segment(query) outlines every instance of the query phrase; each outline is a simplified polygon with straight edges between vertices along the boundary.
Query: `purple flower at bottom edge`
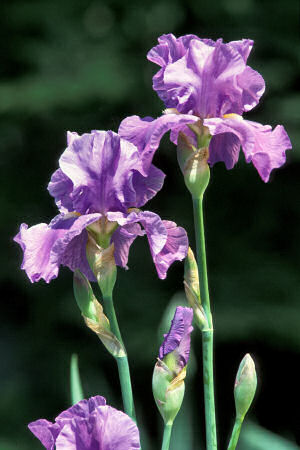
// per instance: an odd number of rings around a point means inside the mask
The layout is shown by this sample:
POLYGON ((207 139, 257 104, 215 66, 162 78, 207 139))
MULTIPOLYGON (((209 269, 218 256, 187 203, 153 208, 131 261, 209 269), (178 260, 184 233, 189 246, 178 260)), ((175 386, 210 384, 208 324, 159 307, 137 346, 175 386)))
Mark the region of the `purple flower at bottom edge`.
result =
POLYGON ((68 133, 68 147, 63 153, 59 161, 60 168, 54 172, 48 187, 50 194, 54 197, 60 212, 49 224, 42 223, 28 228, 27 224, 22 224, 19 232, 14 239, 22 248, 24 255, 21 268, 25 270, 31 282, 36 282, 43 278, 47 283, 57 277, 60 265, 68 266, 71 270, 79 269, 93 282, 95 278, 89 266, 86 255, 86 247, 89 231, 101 233, 103 229, 113 230, 111 240, 114 244, 114 257, 117 265, 127 268, 129 249, 135 238, 146 234, 153 260, 160 278, 165 278, 169 266, 176 260, 181 260, 187 255, 188 241, 185 230, 172 222, 162 220, 156 213, 138 210, 161 189, 165 175, 151 163, 145 174, 141 156, 136 147, 113 132, 94 131, 80 136, 75 133, 68 133))
POLYGON ((238 160, 241 146, 247 163, 252 162, 264 182, 268 181, 272 170, 283 165, 286 159, 285 151, 292 148, 290 140, 283 126, 279 125, 274 130, 270 127, 243 119, 242 114, 254 108, 258 103, 265 89, 265 84, 261 75, 246 64, 254 42, 248 39, 223 43, 222 38, 215 41, 200 38, 193 35, 188 35, 177 38, 171 33, 158 38, 159 44, 151 49, 146 57, 161 67, 153 78, 153 87, 168 109, 166 114, 156 119, 131 116, 124 119, 120 125, 119 134, 137 146, 142 156, 144 167, 148 168, 164 134, 171 129, 171 141, 177 144, 178 133, 182 132, 188 136, 191 144, 197 146, 196 138, 187 125, 200 120, 203 125, 207 127, 212 138, 209 147, 209 158, 208 162, 211 166, 218 161, 223 161, 228 169, 232 169, 238 160))
POLYGON ((82 450, 127 450, 140 449, 139 431, 136 425, 131 418, 124 413, 106 405, 106 399, 100 396, 95 396, 87 400, 83 400, 63 412, 56 418, 54 423, 41 419, 30 423, 28 426, 30 430, 40 441, 47 450, 82 450))
POLYGON ((176 309, 169 332, 164 335, 164 340, 159 350, 159 357, 162 361, 167 354, 173 353, 175 361, 176 371, 179 373, 188 363, 190 351, 191 333, 193 329, 192 325, 193 315, 193 311, 191 308, 178 306, 176 309))

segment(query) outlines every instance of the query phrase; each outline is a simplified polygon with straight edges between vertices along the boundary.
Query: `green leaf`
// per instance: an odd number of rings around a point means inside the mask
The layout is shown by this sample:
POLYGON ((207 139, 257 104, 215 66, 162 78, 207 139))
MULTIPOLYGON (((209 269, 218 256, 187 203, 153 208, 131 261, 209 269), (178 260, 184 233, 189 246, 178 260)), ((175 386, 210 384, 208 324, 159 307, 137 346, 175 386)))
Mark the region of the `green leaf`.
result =
POLYGON ((240 442, 236 449, 247 450, 264 450, 268 449, 277 450, 299 450, 297 445, 253 423, 248 422, 244 425, 241 433, 240 442))
POLYGON ((81 383, 78 364, 78 358, 77 354, 72 354, 71 358, 70 373, 70 379, 71 401, 73 405, 77 403, 81 400, 84 399, 84 395, 81 383))

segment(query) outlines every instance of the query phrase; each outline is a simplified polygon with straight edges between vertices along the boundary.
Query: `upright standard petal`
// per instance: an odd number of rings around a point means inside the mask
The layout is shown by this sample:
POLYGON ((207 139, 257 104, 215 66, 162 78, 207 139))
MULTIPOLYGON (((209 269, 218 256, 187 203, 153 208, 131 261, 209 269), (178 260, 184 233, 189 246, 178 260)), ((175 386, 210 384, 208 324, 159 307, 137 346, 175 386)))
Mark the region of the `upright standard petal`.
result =
POLYGON ((189 357, 190 349, 190 335, 193 329, 192 325, 193 315, 193 310, 190 308, 178 306, 176 309, 171 325, 169 332, 164 336, 164 340, 160 348, 159 353, 159 357, 162 361, 165 356, 172 352, 175 357, 177 370, 179 372, 187 365, 189 357))
POLYGON ((130 143, 120 139, 118 135, 110 131, 106 132, 102 131, 93 131, 92 133, 83 135, 74 139, 62 155, 59 161, 60 167, 62 171, 72 182, 74 187, 72 195, 74 210, 82 214, 97 212, 105 213, 109 210, 125 210, 134 203, 136 195, 131 179, 133 170, 139 170, 139 156, 136 148, 130 143))
POLYGON ((105 213, 109 210, 117 210, 125 212, 128 207, 138 207, 142 206, 155 195, 162 187, 165 175, 154 166, 150 166, 147 174, 143 173, 141 159, 136 147, 129 142, 119 137, 115 132, 93 131, 91 133, 80 136, 76 133, 68 133, 68 147, 60 158, 60 168, 53 175, 48 187, 50 194, 54 197, 58 207, 63 212, 77 211, 82 214, 97 212, 105 213))
POLYGON ((154 154, 157 149, 164 134, 170 130, 174 133, 185 130, 187 125, 199 121, 198 117, 192 115, 174 114, 165 114, 155 120, 149 117, 141 118, 138 116, 131 116, 124 119, 121 123, 118 132, 120 136, 136 145, 142 157, 143 168, 143 172, 146 176, 149 172, 149 171, 154 154))
POLYGON ((246 39, 225 44, 220 38, 217 42, 189 35, 177 39, 172 35, 162 36, 162 41, 148 53, 148 58, 162 67, 153 78, 153 87, 168 108, 176 108, 180 113, 197 115, 201 118, 210 117, 219 117, 227 113, 241 113, 254 107, 263 93, 265 87, 263 78, 256 71, 245 65, 254 41, 246 39))
POLYGON ((72 197, 73 185, 72 181, 63 173, 61 169, 59 169, 54 172, 48 185, 48 190, 51 196, 54 197, 57 206, 60 212, 73 212, 74 210, 72 197))
POLYGON ((87 237, 85 229, 86 227, 100 218, 102 214, 92 214, 84 216, 80 216, 73 214, 62 214, 55 217, 49 225, 42 223, 29 228, 26 224, 22 224, 19 232, 14 239, 21 247, 24 253, 23 260, 21 268, 25 271, 32 283, 38 281, 42 278, 48 283, 58 275, 59 267, 62 264, 68 266, 73 270, 78 267, 82 272, 91 279, 91 271, 89 270, 85 254, 83 259, 83 250, 85 247, 81 240, 73 241, 80 236, 86 241, 87 237), (72 251, 69 250, 72 245, 72 251))

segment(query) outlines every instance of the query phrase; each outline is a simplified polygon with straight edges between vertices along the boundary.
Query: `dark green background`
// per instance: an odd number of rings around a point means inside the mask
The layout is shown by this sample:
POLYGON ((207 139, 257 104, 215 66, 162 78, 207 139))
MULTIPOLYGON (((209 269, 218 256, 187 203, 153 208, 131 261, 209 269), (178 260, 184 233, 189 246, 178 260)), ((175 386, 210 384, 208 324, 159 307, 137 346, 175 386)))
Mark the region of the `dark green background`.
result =
MULTIPOLYGON (((255 39, 255 47, 248 63, 264 76, 267 88, 261 103, 247 118, 266 124, 285 126, 293 143, 293 150, 287 153, 287 164, 272 175, 270 183, 264 185, 253 166, 245 164, 242 154, 236 168, 228 172, 221 162, 213 168, 205 206, 209 277, 215 322, 217 406, 221 450, 225 448, 234 413, 232 387, 238 364, 245 353, 250 352, 256 362, 259 381, 258 394, 248 417, 264 427, 300 445, 300 377, 299 220, 300 98, 299 1, 224 0, 213 2, 191 0, 129 1, 42 0, 1 2, 0 20, 0 77, 1 221, 0 442, 0 450, 25 450, 42 448, 26 428, 27 423, 40 417, 52 419, 63 409, 69 406, 69 357, 77 351, 86 395, 103 394, 111 405, 121 408, 120 396, 115 364, 97 339, 84 325, 72 296, 72 273, 65 268, 60 271, 59 278, 46 285, 43 281, 32 285, 20 269, 21 251, 12 239, 22 221, 31 225, 49 221, 56 213, 54 202, 47 192, 47 184, 66 142, 66 131, 87 132, 93 128, 117 130, 121 119, 131 114, 159 116, 163 106, 151 87, 151 77, 158 68, 146 60, 146 54, 161 34, 171 32, 177 35, 192 33, 214 39, 221 37, 226 41, 247 38, 255 39)), ((145 239, 139 239, 131 249, 128 271, 119 270, 115 301, 131 364, 138 412, 145 440, 144 450, 159 448, 162 424, 152 398, 151 378, 160 340, 157 331, 164 311, 173 296, 182 290, 183 264, 173 264, 165 281, 158 280, 145 239)), ((186 228, 194 246, 191 202, 177 166, 174 148, 165 137, 153 162, 168 174, 163 191, 146 207, 186 228)), ((187 383, 187 397, 178 420, 183 439, 180 449, 195 449, 203 436, 203 403, 201 383, 201 344, 199 334, 196 330, 193 337, 195 375, 187 383), (192 422, 195 430, 195 444, 188 444, 187 432, 192 422)), ((240 449, 258 449, 245 443, 240 449)))

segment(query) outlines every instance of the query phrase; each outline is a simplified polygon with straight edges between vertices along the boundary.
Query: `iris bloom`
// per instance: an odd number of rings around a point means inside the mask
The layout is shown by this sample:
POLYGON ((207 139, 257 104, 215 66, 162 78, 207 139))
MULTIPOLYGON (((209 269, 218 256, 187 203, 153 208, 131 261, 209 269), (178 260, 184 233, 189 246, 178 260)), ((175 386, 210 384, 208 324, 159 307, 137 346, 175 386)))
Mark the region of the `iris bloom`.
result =
POLYGON ((272 127, 243 119, 242 115, 256 106, 265 89, 265 84, 261 75, 246 64, 254 42, 247 39, 225 43, 220 39, 215 42, 208 39, 201 39, 193 35, 183 36, 177 39, 171 33, 158 38, 159 44, 151 49, 148 54, 148 59, 161 67, 153 78, 153 87, 166 106, 165 115, 155 120, 149 117, 143 118, 136 116, 128 117, 120 124, 119 134, 137 145, 143 156, 145 169, 147 169, 164 133, 171 130, 171 139, 176 145, 179 131, 184 132, 189 138, 191 144, 197 146, 195 136, 186 125, 198 122, 198 134, 206 133, 212 136, 209 146, 209 164, 211 165, 222 160, 228 169, 232 169, 238 160, 241 146, 247 163, 252 162, 264 182, 268 182, 271 170, 282 166, 286 159, 285 151, 291 148, 290 140, 283 126, 279 125, 272 131, 272 127))
POLYGON ((140 449, 139 432, 136 425, 129 416, 106 404, 106 399, 98 395, 87 400, 83 400, 63 412, 56 418, 54 423, 44 419, 40 419, 29 424, 29 429, 40 441, 47 450, 67 450, 127 450, 140 449))
POLYGON ((21 224, 20 231, 14 239, 22 248, 24 255, 22 266, 31 281, 35 282, 43 278, 47 283, 57 276, 60 265, 68 266, 71 270, 80 269, 91 281, 96 280, 89 266, 86 255, 87 239, 92 239, 102 248, 106 248, 112 242, 114 246, 114 255, 117 266, 127 267, 129 248, 137 236, 147 235, 153 260, 160 278, 165 278, 169 266, 176 260, 181 260, 187 255, 188 241, 185 230, 170 221, 161 220, 156 213, 138 210, 159 191, 163 184, 164 174, 151 163, 145 176, 140 155, 136 147, 111 131, 93 131, 89 134, 68 133, 68 146, 60 158, 59 163, 60 168, 54 172, 48 187, 50 194, 54 197, 60 212, 48 225, 44 223, 29 227, 25 224, 21 224))

